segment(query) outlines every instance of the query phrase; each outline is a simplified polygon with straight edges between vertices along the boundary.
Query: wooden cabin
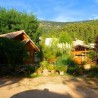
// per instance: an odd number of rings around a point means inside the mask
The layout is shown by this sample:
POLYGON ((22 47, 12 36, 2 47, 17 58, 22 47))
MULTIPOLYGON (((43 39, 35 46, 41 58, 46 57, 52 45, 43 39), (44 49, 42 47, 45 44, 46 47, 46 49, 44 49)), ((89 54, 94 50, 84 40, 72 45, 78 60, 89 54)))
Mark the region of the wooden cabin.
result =
POLYGON ((89 48, 87 46, 81 45, 78 45, 74 46, 72 53, 72 55, 73 59, 76 63, 81 64, 86 61, 86 63, 88 59, 87 56, 89 48))
POLYGON ((34 63, 35 59, 34 61, 35 58, 34 57, 35 52, 41 51, 39 49, 35 44, 25 32, 24 30, 20 30, 22 31, 18 31, 5 34, 0 35, 0 37, 3 37, 17 40, 22 41, 23 41, 26 47, 29 57, 26 61, 25 63, 27 64, 31 64, 34 63))

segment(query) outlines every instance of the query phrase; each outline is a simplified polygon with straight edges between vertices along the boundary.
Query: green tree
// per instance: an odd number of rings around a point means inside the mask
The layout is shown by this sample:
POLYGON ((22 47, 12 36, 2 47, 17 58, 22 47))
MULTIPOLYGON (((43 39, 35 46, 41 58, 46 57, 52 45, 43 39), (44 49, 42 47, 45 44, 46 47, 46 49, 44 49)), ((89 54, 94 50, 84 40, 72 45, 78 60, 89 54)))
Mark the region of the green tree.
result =
POLYGON ((5 8, 0 8, 0 32, 1 34, 6 33, 7 33, 20 30, 25 30, 25 31, 31 38, 32 39, 35 41, 36 41, 36 39, 34 35, 35 35, 38 27, 39 23, 36 17, 32 14, 28 14, 23 12, 19 12, 13 9, 9 10, 3 9, 5 8))
POLYGON ((46 59, 47 60, 52 59, 56 59, 60 56, 64 54, 69 53, 71 48, 71 42, 72 42, 71 38, 68 33, 64 32, 59 32, 59 34, 53 31, 53 32, 45 34, 44 34, 40 37, 42 37, 41 43, 40 41, 40 44, 42 47, 43 52, 45 60, 46 59), (48 45, 45 45, 46 38, 50 38, 51 42, 50 41, 50 45, 46 46, 48 45))
POLYGON ((98 20, 94 21, 90 21, 84 22, 70 23, 65 25, 62 30, 65 32, 67 32, 69 35, 70 33, 70 35, 73 41, 74 40, 76 39, 74 38, 79 38, 80 40, 84 40, 88 45, 88 43, 92 43, 93 42, 94 44, 94 40, 96 36, 97 34, 98 36, 98 27, 97 23, 98 25, 98 20))
POLYGON ((59 35, 59 39, 60 43, 66 43, 71 44, 72 40, 69 34, 65 32, 62 31, 59 35))

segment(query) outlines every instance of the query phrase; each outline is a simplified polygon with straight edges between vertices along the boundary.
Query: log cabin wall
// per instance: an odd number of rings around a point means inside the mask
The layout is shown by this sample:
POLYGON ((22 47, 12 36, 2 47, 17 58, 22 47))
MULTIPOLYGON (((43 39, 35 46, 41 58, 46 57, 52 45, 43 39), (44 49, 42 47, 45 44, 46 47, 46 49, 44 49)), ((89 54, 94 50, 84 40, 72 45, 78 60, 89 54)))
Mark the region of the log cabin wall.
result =
POLYGON ((26 64, 30 64, 34 63, 34 54, 35 52, 34 48, 32 49, 29 43, 30 43, 29 41, 26 45, 26 47, 28 54, 28 59, 26 60, 26 64))
POLYGON ((78 45, 79 46, 74 47, 74 49, 71 54, 72 54, 72 58, 77 64, 81 64, 86 61, 87 63, 88 57, 87 59, 87 54, 89 49, 87 47, 78 45))
POLYGON ((73 51, 72 54, 72 59, 78 64, 82 64, 83 62, 88 60, 87 55, 88 51, 73 51))
MULTIPOLYGON (((32 64, 34 61, 34 52, 35 52, 34 48, 31 47, 31 42, 27 42, 29 43, 26 43, 26 49, 28 53, 28 59, 24 62, 27 64, 32 64)), ((23 33, 21 34, 14 38, 14 39, 22 41, 23 40, 28 39, 26 35, 23 33)))
POLYGON ((3 37, 13 39, 20 41, 23 41, 26 47, 26 49, 28 52, 29 56, 27 60, 26 59, 25 64, 32 64, 34 61, 34 56, 35 52, 41 51, 39 49, 35 44, 25 32, 24 30, 20 30, 20 31, 13 32, 5 34, 0 35, 0 37, 3 37))
POLYGON ((23 33, 19 35, 14 38, 16 40, 22 41, 23 40, 28 39, 24 33, 23 33))

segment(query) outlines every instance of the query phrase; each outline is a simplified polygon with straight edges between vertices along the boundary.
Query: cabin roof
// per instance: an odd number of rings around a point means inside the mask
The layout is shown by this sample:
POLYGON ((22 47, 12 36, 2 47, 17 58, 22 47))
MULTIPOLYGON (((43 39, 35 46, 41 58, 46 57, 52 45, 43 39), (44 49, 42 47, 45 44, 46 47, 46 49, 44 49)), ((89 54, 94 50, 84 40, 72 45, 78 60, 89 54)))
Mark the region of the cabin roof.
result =
POLYGON ((20 41, 22 41, 26 44, 29 42, 31 42, 31 48, 32 46, 35 50, 36 51, 40 51, 40 50, 30 38, 25 32, 24 30, 20 30, 20 31, 13 32, 5 34, 1 34, 0 37, 9 38, 13 39, 16 38, 16 37, 22 35, 20 34, 24 34, 26 37, 27 38, 20 41))
POLYGON ((23 31, 25 30, 20 30, 22 31, 18 31, 5 34, 1 34, 0 37, 10 38, 14 38, 19 35, 25 32, 23 31))

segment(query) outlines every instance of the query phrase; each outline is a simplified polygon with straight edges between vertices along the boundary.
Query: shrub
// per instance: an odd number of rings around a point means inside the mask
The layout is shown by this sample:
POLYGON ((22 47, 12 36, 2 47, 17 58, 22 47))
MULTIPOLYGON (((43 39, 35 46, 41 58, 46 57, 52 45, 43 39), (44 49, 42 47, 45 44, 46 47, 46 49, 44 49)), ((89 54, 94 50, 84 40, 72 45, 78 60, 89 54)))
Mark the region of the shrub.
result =
POLYGON ((42 76, 36 73, 34 73, 27 76, 30 78, 36 78, 42 76))
POLYGON ((50 64, 47 66, 47 69, 50 71, 55 70, 54 67, 54 65, 50 64))
POLYGON ((76 67, 68 67, 67 73, 73 75, 74 75, 75 71, 76 71, 76 67))
POLYGON ((67 66, 62 65, 64 66, 55 65, 55 70, 61 72, 59 71, 63 71, 66 72, 67 70, 67 66))
POLYGON ((49 61, 42 61, 40 64, 40 68, 37 68, 41 70, 48 69, 46 70, 50 71, 54 70, 54 65, 53 65, 49 63, 47 62, 49 61))
POLYGON ((26 66, 26 72, 29 74, 34 73, 36 69, 35 66, 26 65, 25 68, 26 66))
POLYGON ((66 72, 67 70, 67 65, 68 67, 67 63, 68 65, 66 57, 62 56, 58 58, 55 64, 55 69, 58 71, 62 71, 66 72))
POLYGON ((27 52, 23 43, 21 42, 16 41, 12 39, 2 38, 0 38, 0 73, 2 69, 2 72, 5 72, 6 69, 6 74, 8 70, 8 74, 10 72, 15 72, 16 68, 20 65, 23 65, 25 60, 27 57, 27 52))
POLYGON ((85 73, 92 77, 98 77, 98 66, 96 65, 97 66, 92 66, 90 69, 85 71, 85 73))
POLYGON ((49 65, 48 61, 44 61, 40 62, 40 67, 43 69, 47 69, 48 64, 49 65))
POLYGON ((72 66, 68 67, 67 73, 71 75, 78 76, 84 75, 84 71, 85 71, 83 67, 80 65, 74 65, 76 66, 72 66))
POLYGON ((67 65, 73 67, 77 65, 77 63, 69 57, 68 59, 67 57, 67 65))

